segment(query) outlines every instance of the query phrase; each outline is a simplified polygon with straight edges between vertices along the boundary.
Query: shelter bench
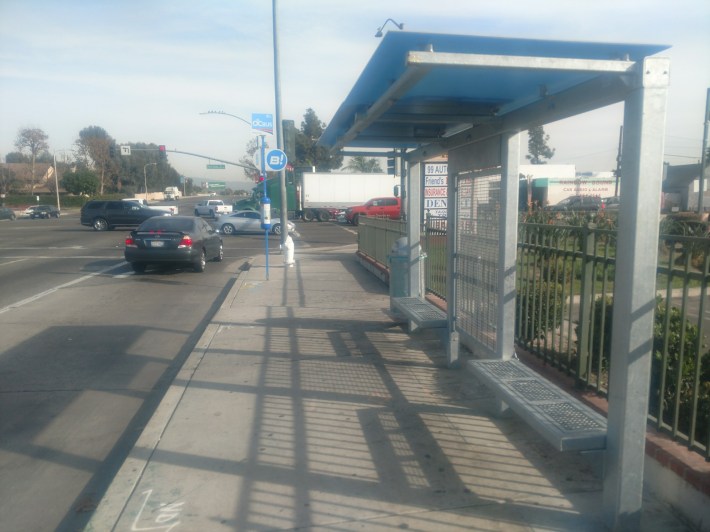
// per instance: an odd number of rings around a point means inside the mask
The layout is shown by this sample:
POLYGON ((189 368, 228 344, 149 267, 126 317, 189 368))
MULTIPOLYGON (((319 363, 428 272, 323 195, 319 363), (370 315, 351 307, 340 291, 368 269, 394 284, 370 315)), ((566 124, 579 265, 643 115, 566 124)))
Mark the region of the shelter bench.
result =
POLYGON ((564 391, 516 359, 504 360, 471 360, 467 362, 468 368, 495 396, 506 404, 559 451, 603 451, 606 447, 607 422, 606 418, 564 391))
POLYGON ((445 312, 431 303, 420 297, 395 297, 391 299, 392 306, 401 312, 409 321, 409 331, 411 332, 419 328, 443 328, 447 326, 447 316, 445 312))

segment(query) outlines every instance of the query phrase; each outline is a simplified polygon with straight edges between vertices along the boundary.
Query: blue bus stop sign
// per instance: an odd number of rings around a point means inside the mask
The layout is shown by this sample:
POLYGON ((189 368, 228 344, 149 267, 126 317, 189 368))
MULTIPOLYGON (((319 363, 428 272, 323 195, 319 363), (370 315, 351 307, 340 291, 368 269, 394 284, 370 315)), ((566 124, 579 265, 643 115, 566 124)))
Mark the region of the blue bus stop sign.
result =
POLYGON ((265 158, 265 165, 268 170, 273 171, 278 171, 282 170, 286 167, 287 163, 287 157, 284 151, 277 149, 272 149, 267 152, 265 158))

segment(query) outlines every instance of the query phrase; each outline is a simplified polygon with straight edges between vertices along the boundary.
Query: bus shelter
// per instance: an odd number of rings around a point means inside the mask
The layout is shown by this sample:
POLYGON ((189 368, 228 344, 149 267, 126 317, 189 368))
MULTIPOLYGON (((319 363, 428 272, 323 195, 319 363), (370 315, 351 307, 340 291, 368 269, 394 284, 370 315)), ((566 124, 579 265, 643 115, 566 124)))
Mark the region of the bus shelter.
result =
POLYGON ((419 259, 424 162, 440 155, 448 156, 448 232, 447 312, 449 364, 456 365, 459 343, 468 346, 477 358, 507 360, 514 354, 519 163, 521 158, 520 135, 524 130, 621 102, 624 107, 619 221, 611 365, 614 376, 610 385, 606 448, 604 455, 604 510, 612 529, 626 530, 638 527, 641 514, 645 433, 648 399, 662 173, 666 98, 669 81, 669 60, 655 55, 668 47, 659 45, 535 40, 406 32, 388 32, 323 134, 319 144, 332 148, 388 149, 399 153, 406 169, 405 179, 410 296, 418 296, 421 263, 419 259))

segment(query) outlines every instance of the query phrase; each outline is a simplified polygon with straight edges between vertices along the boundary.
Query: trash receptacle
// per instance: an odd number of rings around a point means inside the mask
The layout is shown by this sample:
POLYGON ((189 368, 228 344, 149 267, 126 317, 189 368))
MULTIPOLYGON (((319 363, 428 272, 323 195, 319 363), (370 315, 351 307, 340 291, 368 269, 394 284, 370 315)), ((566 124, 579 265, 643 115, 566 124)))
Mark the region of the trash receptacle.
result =
POLYGON ((389 270, 389 292, 390 298, 399 297, 405 297, 409 294, 408 285, 408 266, 409 256, 407 248, 407 238, 400 238, 394 243, 388 256, 389 270))

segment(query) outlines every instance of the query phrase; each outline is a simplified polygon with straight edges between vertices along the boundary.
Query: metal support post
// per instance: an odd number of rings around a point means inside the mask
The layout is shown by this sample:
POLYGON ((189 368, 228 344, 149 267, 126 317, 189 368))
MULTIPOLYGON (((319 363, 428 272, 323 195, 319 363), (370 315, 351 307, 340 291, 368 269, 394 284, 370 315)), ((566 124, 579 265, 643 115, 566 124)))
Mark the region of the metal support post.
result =
POLYGON ((503 169, 501 179, 501 204, 499 226, 498 288, 498 305, 496 351, 497 357, 502 360, 511 359, 514 353, 515 318, 516 302, 516 279, 515 275, 517 255, 518 211, 519 181, 520 133, 501 136, 503 169))
POLYGON ((652 347, 653 316, 655 305, 655 292, 667 90, 669 82, 669 60, 661 57, 646 57, 625 100, 622 166, 624 175, 620 183, 622 204, 619 215, 610 374, 608 428, 603 499, 603 508, 611 530, 639 531, 642 508, 643 475, 652 347))
POLYGON ((408 239, 409 265, 409 297, 423 297, 421 286, 421 274, 423 265, 420 259, 421 217, 421 197, 422 185, 423 163, 420 162, 409 166, 409 170, 407 173, 407 192, 406 209, 408 216, 406 223, 408 239))

